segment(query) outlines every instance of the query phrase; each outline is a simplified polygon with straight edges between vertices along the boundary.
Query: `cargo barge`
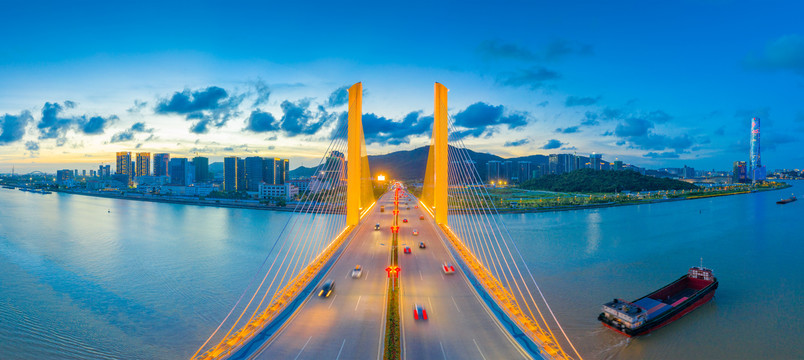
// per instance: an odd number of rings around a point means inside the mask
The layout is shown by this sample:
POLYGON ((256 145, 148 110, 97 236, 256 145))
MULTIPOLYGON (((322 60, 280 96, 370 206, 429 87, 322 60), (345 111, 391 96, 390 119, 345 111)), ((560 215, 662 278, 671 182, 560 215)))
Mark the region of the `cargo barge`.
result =
POLYGON ((632 302, 616 299, 603 305, 602 311, 597 318, 606 326, 622 334, 630 337, 644 335, 656 330, 678 319, 709 301, 713 297, 718 286, 718 282, 711 270, 702 266, 690 268, 687 274, 664 287, 632 302))
POLYGON ((783 199, 776 202, 778 204, 786 204, 797 200, 797 198, 793 195, 791 195, 791 197, 787 199, 783 199))

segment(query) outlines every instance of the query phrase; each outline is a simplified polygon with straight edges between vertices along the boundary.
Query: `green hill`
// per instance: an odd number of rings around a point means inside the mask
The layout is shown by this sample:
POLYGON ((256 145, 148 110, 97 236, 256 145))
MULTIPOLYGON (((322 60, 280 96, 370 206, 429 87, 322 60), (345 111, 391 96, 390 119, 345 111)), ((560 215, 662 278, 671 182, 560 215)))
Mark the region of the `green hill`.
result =
POLYGON ((594 193, 631 191, 682 190, 698 189, 695 185, 685 182, 671 179, 646 176, 633 171, 597 171, 590 169, 581 169, 572 172, 559 175, 549 175, 534 179, 522 184, 522 188, 534 190, 544 190, 562 192, 571 192, 594 193))

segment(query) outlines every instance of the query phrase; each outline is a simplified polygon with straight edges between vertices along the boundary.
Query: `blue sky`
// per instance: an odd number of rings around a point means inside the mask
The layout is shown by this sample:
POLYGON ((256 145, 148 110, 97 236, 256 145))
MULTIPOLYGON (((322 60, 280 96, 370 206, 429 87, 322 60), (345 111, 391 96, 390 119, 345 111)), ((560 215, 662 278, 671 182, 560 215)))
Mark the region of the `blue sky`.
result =
POLYGON ((11 168, 52 171, 58 168, 92 169, 113 160, 115 150, 170 152, 178 156, 206 155, 215 160, 230 155, 291 157, 292 166, 316 164, 344 115, 343 87, 362 80, 364 87, 364 120, 369 153, 382 153, 428 145, 433 103, 433 81, 443 82, 449 89, 450 113, 455 120, 455 131, 471 149, 509 156, 563 152, 603 153, 605 158, 653 168, 686 165, 704 169, 729 169, 734 160, 747 160, 750 117, 762 117, 763 163, 770 168, 803 168, 802 139, 804 131, 804 28, 799 23, 804 5, 788 1, 685 0, 673 2, 378 2, 252 2, 69 2, 4 2, 0 31, 0 173, 11 168))

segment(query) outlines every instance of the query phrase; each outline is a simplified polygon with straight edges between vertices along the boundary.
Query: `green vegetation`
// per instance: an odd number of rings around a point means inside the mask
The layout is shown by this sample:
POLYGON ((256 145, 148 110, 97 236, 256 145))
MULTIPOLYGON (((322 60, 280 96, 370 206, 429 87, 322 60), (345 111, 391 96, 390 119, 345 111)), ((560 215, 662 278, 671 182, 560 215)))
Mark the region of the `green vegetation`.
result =
POLYGON ((696 190, 698 186, 682 181, 642 175, 633 171, 597 171, 590 169, 581 169, 572 172, 559 175, 549 175, 523 183, 520 187, 525 189, 567 192, 598 193, 610 193, 626 191, 648 191, 671 190, 696 190))

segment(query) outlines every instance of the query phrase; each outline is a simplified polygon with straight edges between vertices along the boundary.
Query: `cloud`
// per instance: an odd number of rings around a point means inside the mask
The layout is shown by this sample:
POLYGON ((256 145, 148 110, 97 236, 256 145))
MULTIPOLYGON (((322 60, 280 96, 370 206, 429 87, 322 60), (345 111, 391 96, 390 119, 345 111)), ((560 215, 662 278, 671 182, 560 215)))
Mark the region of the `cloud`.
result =
POLYGON ((269 132, 278 131, 280 128, 280 124, 278 120, 270 113, 261 111, 260 109, 255 109, 257 110, 252 111, 246 122, 246 126, 245 130, 259 133, 262 132, 269 132))
POLYGON ((271 91, 267 84, 262 80, 258 79, 253 85, 255 89, 257 95, 255 100, 252 106, 256 108, 268 102, 271 94, 271 91))
POLYGON ((106 118, 99 116, 94 116, 88 119, 84 117, 77 119, 77 124, 82 132, 89 135, 103 134, 106 127, 111 123, 120 119, 116 116, 112 115, 106 118))
POLYGON ((549 61, 557 61, 569 55, 592 55, 592 45, 580 44, 571 42, 561 39, 556 39, 537 51, 533 51, 525 47, 511 43, 507 43, 499 40, 488 40, 481 42, 478 48, 478 52, 483 56, 489 58, 506 59, 510 59, 530 62, 549 61))
MULTIPOLYGON (((110 143, 129 141, 134 140, 136 133, 152 133, 154 129, 152 128, 147 128, 145 122, 137 122, 127 129, 112 136, 110 143)), ((145 141, 149 141, 153 139, 153 134, 145 140, 145 141)))
POLYGON ((147 106, 147 102, 138 100, 134 100, 134 104, 131 108, 127 109, 127 112, 132 114, 139 113, 147 106))
POLYGON ((565 102, 565 106, 569 107, 580 106, 587 106, 592 105, 598 102, 602 97, 585 97, 569 96, 565 102))
POLYGON ((720 127, 714 131, 714 135, 723 136, 725 133, 725 126, 722 126, 720 127))
MULTIPOLYGON (((310 106, 310 99, 302 99, 295 102, 284 100, 280 106, 283 112, 280 128, 287 136, 293 137, 299 135, 310 135, 314 134, 326 123, 334 118, 325 112, 320 111, 317 115, 312 113, 309 108, 310 106)), ((318 109, 323 111, 323 108, 318 109)))
POLYGON ((660 124, 665 123, 672 119, 672 116, 661 110, 654 110, 656 111, 652 111, 645 115, 646 119, 660 124))
POLYGON ((33 141, 27 141, 25 144, 25 148, 26 150, 31 152, 32 153, 38 152, 40 148, 39 144, 37 142, 33 141))
POLYGON ((576 133, 580 131, 579 126, 571 126, 573 127, 561 128, 557 128, 554 132, 568 134, 572 133, 576 133))
POLYGON ((62 137, 67 130, 72 126, 73 120, 69 118, 60 118, 59 114, 63 111, 63 107, 59 104, 46 102, 42 111, 42 117, 37 127, 40 131, 40 139, 49 139, 62 137))
POLYGON ((522 139, 513 141, 509 141, 505 142, 503 146, 506 147, 515 147, 524 145, 529 144, 532 140, 525 138, 522 139))
MULTIPOLYGON (((432 116, 423 116, 422 111, 415 111, 407 114, 400 120, 391 119, 371 113, 363 114, 362 117, 364 137, 367 144, 375 143, 392 145, 409 144, 411 137, 427 134, 431 129, 433 118, 432 116)), ((332 134, 333 138, 338 137, 343 138, 347 137, 345 131, 340 131, 346 128, 348 119, 348 112, 342 112, 337 117, 337 123, 332 134)))
POLYGON ((792 34, 783 36, 768 43, 761 54, 749 54, 744 60, 744 65, 749 68, 768 71, 781 70, 789 70, 804 76, 804 37, 796 34, 792 34))
POLYGON ((540 66, 535 66, 528 69, 522 69, 515 72, 511 72, 500 74, 497 78, 497 83, 504 86, 515 87, 521 87, 526 86, 533 90, 535 90, 546 86, 547 82, 562 78, 560 74, 556 72, 540 66))
POLYGON ((564 147, 560 149, 562 150, 566 150, 564 151, 573 150, 577 150, 577 147, 573 146, 569 147, 564 147))
POLYGON ((176 92, 168 98, 160 100, 154 109, 155 113, 164 115, 171 114, 184 115, 187 121, 198 121, 189 129, 194 133, 200 134, 208 132, 210 126, 223 127, 231 118, 240 114, 238 107, 244 98, 246 94, 230 95, 225 89, 215 86, 211 86, 203 89, 193 91, 186 89, 181 92, 176 92))
POLYGON ((547 101, 543 101, 539 103, 538 102, 537 106, 541 107, 545 107, 550 103, 547 101))
POLYGON ((541 149, 555 149, 559 148, 563 145, 565 145, 565 144, 556 139, 550 139, 546 144, 541 147, 541 149))
POLYGON ((595 126, 599 124, 598 117, 599 116, 595 113, 587 111, 584 116, 580 124, 584 126, 595 126))
POLYGON ((74 102, 66 101, 64 107, 58 103, 52 103, 46 102, 42 111, 42 117, 37 127, 40 132, 40 139, 57 139, 57 147, 66 143, 66 134, 70 129, 74 129, 79 132, 89 135, 94 135, 103 134, 108 125, 119 119, 117 116, 113 115, 106 117, 99 116, 61 117, 61 112, 66 108, 73 108, 76 106, 74 102))
POLYGON ((347 104, 349 97, 348 90, 350 86, 346 85, 339 88, 332 92, 327 99, 326 106, 331 108, 347 104))
POLYGON ((506 115, 506 110, 503 105, 493 106, 480 101, 469 106, 465 109, 457 113, 454 117, 454 126, 458 129, 450 134, 451 139, 458 140, 467 137, 479 137, 482 135, 489 136, 498 130, 499 127, 504 125, 509 129, 519 128, 527 125, 529 117, 528 112, 510 112, 506 115))
POLYGON ((33 122, 33 118, 30 112, 26 110, 17 115, 6 114, 0 117, 0 145, 13 143, 21 140, 25 133, 25 129, 28 124, 33 122))
POLYGON ((640 118, 626 118, 616 126, 613 134, 620 139, 617 145, 623 145, 627 144, 631 147, 646 150, 654 150, 673 149, 678 153, 685 152, 693 146, 695 142, 689 135, 685 134, 678 136, 670 136, 653 133, 654 124, 652 121, 640 118))
POLYGON ((666 159, 679 158, 679 154, 674 152, 663 152, 659 153, 655 152, 650 152, 643 155, 643 157, 644 157, 656 159, 666 159))

